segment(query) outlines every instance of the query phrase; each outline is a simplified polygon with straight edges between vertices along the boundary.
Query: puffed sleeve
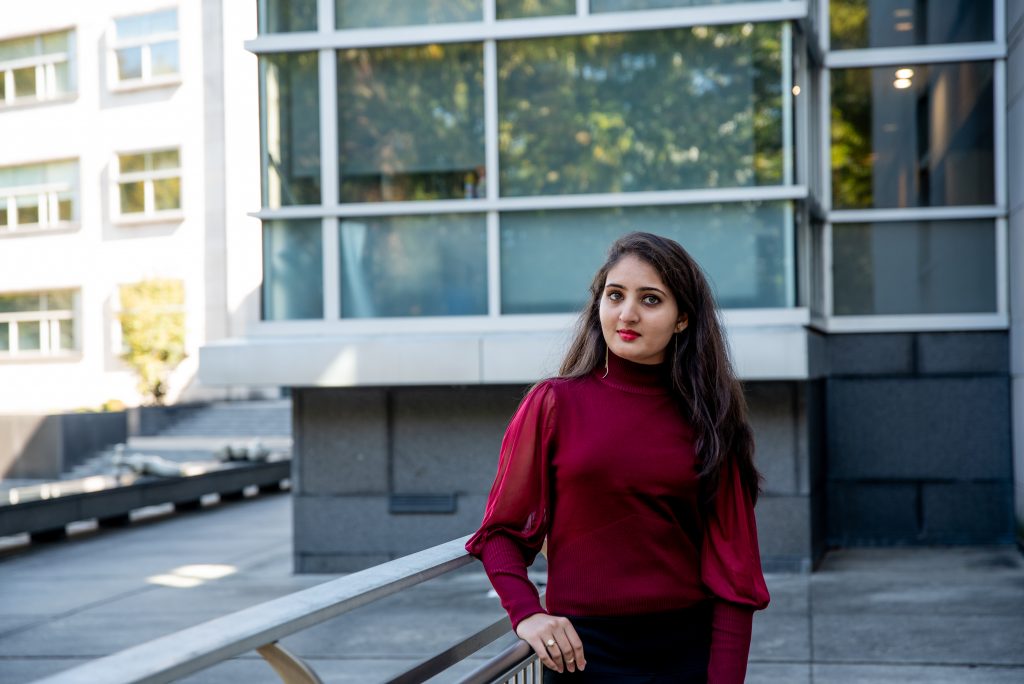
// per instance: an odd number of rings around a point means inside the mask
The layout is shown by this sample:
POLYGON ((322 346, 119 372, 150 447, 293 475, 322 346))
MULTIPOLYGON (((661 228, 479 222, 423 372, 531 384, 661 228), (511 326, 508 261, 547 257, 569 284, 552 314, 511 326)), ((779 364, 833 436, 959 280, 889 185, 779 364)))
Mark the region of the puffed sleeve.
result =
POLYGON ((542 547, 550 522, 549 499, 549 467, 555 409, 554 392, 549 381, 538 385, 526 396, 509 425, 503 438, 496 477, 492 486, 481 525, 466 544, 467 551, 482 561, 489 578, 510 618, 514 630, 521 620, 535 613, 543 612, 536 587, 528 578, 527 569, 542 547))
POLYGON ((742 684, 745 678, 752 628, 752 612, 767 607, 770 598, 762 573, 753 504, 733 462, 722 470, 712 513, 707 518, 701 557, 701 579, 715 597, 712 615, 712 638, 707 680, 709 684, 742 684))
POLYGON ((717 598, 755 610, 766 608, 770 598, 762 572, 753 503, 739 476, 737 466, 731 462, 723 467, 712 511, 706 521, 701 557, 701 578, 703 583, 717 598))

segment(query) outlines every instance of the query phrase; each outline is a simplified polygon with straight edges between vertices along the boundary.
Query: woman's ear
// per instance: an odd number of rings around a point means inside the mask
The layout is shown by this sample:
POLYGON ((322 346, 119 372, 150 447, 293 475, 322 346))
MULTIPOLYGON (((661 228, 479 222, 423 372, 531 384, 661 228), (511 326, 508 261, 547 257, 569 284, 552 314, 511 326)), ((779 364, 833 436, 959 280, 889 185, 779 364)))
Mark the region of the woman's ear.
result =
POLYGON ((676 333, 682 332, 688 325, 688 316, 684 312, 678 320, 675 329, 676 333))

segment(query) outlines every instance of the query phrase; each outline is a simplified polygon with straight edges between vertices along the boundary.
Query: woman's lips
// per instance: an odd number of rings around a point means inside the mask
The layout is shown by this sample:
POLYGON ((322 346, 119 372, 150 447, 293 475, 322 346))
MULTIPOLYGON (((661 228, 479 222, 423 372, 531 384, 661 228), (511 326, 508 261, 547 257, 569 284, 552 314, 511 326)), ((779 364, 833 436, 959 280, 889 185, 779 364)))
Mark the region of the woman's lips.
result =
POLYGON ((631 341, 637 339, 641 335, 635 331, 628 329, 622 329, 616 331, 622 340, 627 341, 631 341))

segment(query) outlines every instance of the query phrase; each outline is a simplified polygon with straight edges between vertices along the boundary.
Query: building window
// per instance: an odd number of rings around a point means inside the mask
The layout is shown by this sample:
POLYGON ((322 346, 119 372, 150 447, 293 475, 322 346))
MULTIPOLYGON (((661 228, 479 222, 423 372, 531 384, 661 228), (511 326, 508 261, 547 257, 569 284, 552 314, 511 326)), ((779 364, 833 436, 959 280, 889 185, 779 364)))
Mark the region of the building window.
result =
POLYGON ((884 67, 832 69, 832 156, 833 206, 837 209, 928 207, 994 204, 994 65, 989 61, 936 64, 907 64, 884 67))
POLYGON ((317 0, 261 0, 259 4, 259 33, 279 33, 317 30, 317 0))
POLYGON ((75 94, 74 60, 75 31, 63 31, 0 41, 0 107, 28 103, 56 100, 75 94))
POLYGON ((338 82, 339 194, 342 202, 454 199, 481 197, 485 158, 484 131, 483 53, 481 44, 450 44, 365 50, 339 51, 337 73, 338 82))
POLYGON ((343 318, 474 315, 487 315, 487 270, 485 217, 477 214, 432 214, 424 216, 354 218, 341 221, 339 238, 342 279, 341 288, 341 314, 343 318))
POLYGON ((265 55, 260 57, 261 77, 261 133, 263 206, 271 208, 294 205, 317 204, 321 201, 320 132, 318 81, 318 60, 316 52, 265 55))
POLYGON ((181 174, 179 152, 176 148, 156 151, 118 155, 118 202, 120 216, 128 218, 143 217, 159 217, 164 215, 177 213, 181 207, 181 174))
POLYGON ((990 219, 969 220, 913 221, 846 224, 839 223, 832 226, 833 276, 833 313, 838 316, 852 315, 931 314, 993 313, 997 308, 996 236, 994 222, 990 219))
POLYGON ((496 18, 500 20, 547 16, 572 15, 576 13, 576 0, 496 0, 496 18))
POLYGON ((994 0, 918 0, 912 3, 905 0, 831 0, 829 9, 831 49, 853 49, 993 41, 994 28, 994 0))
POLYGON ((0 168, 0 234, 16 232, 68 227, 78 220, 78 165, 74 160, 0 168))
POLYGON ((501 218, 501 312, 505 314, 577 312, 586 304, 591 277, 606 258, 608 246, 617 238, 633 230, 650 231, 679 241, 704 268, 713 284, 719 305, 725 308, 781 308, 795 306, 794 256, 791 244, 792 207, 787 202, 754 203, 521 212, 510 212, 501 218))
MULTIPOLYGON (((343 29, 420 25, 477 21, 483 20, 483 0, 419 0, 412 2, 405 0, 377 0, 370 2, 364 0, 335 0, 336 28, 343 29)), ((331 0, 320 0, 326 2, 331 0)))
POLYGON ((783 183, 781 24, 743 24, 614 34, 503 41, 498 46, 498 99, 500 135, 500 187, 502 196, 601 193, 771 185, 783 183))
POLYGON ((57 356, 77 350, 77 336, 75 330, 75 316, 77 292, 69 290, 11 294, 0 294, 0 358, 22 357, 57 356))
POLYGON ((285 220, 267 221, 263 223, 263 257, 262 316, 264 320, 322 319, 324 314, 323 299, 323 257, 321 220, 285 220))
POLYGON ((114 38, 112 42, 112 82, 118 86, 155 85, 179 81, 179 41, 177 8, 171 8, 155 12, 118 18, 114 20, 114 38))

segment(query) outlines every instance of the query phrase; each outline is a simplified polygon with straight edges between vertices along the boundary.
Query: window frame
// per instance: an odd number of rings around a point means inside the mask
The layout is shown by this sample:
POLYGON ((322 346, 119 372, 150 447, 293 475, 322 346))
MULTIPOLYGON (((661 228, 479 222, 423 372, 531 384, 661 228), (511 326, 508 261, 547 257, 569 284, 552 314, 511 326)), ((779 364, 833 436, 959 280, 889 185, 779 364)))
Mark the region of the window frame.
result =
POLYGON ((849 333, 957 330, 1006 330, 1009 326, 1007 141, 1005 0, 994 0, 994 40, 989 42, 935 44, 888 48, 830 49, 830 1, 821 0, 817 26, 822 56, 815 99, 819 116, 815 130, 820 185, 813 187, 811 199, 818 225, 815 240, 820 251, 812 257, 820 264, 820 281, 815 285, 821 292, 821 310, 812 311, 810 327, 827 333, 849 333), (993 61, 994 100, 993 111, 995 195, 992 205, 850 209, 837 210, 832 207, 831 142, 831 69, 897 67, 912 64, 936 64, 967 61, 993 61), (832 238, 832 225, 844 223, 863 223, 943 219, 993 219, 995 232, 996 312, 961 314, 836 315, 833 309, 834 296, 832 238))
POLYGON ((111 37, 107 53, 108 73, 108 81, 113 91, 127 91, 181 84, 181 42, 180 9, 176 4, 163 7, 157 7, 144 12, 120 15, 111 19, 108 32, 111 37), (177 28, 173 31, 165 31, 128 38, 119 38, 117 31, 117 20, 161 13, 174 9, 177 28), (168 74, 152 75, 152 47, 156 44, 174 40, 178 54, 177 71, 168 74), (117 54, 119 50, 140 47, 140 66, 141 74, 138 78, 122 79, 119 75, 117 54))
POLYGON ((112 187, 112 207, 115 207, 115 222, 123 224, 161 222, 181 219, 184 215, 184 195, 182 191, 183 179, 183 170, 181 146, 168 146, 134 150, 116 151, 112 165, 114 172, 112 187), (172 151, 178 153, 178 166, 173 169, 146 169, 141 171, 121 172, 121 157, 144 155, 150 160, 148 166, 152 166, 152 155, 172 151), (160 210, 155 207, 155 192, 154 181, 177 178, 179 183, 178 198, 178 208, 160 210), (124 212, 121 203, 121 185, 130 182, 142 182, 144 207, 142 212, 124 212))
POLYGON ((1 43, 31 37, 35 40, 36 51, 35 55, 10 60, 0 61, 0 78, 3 82, 4 88, 3 97, 0 97, 0 110, 49 103, 63 102, 77 98, 77 80, 75 76, 76 36, 74 27, 24 36, 5 38, 1 43), (35 94, 30 96, 17 97, 15 85, 15 71, 34 67, 35 87, 35 94), (46 52, 43 43, 43 37, 60 33, 68 34, 68 48, 64 51, 46 52), (69 72, 69 91, 64 93, 57 92, 56 66, 66 62, 69 72))
MULTIPOLYGON (((9 186, 0 186, 0 214, 5 214, 6 223, 0 226, 0 236, 21 235, 76 229, 79 225, 80 198, 79 183, 50 182, 29 185, 9 186), (37 223, 19 224, 17 198, 35 195, 40 219, 37 223), (60 215, 60 197, 61 193, 70 193, 72 200, 72 214, 70 220, 61 220, 60 215)), ((42 166, 64 162, 78 163, 77 159, 71 160, 58 160, 12 165, 6 168, 16 168, 30 166, 42 166)))

